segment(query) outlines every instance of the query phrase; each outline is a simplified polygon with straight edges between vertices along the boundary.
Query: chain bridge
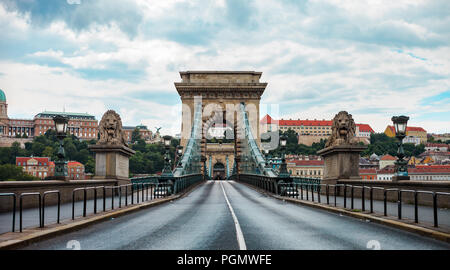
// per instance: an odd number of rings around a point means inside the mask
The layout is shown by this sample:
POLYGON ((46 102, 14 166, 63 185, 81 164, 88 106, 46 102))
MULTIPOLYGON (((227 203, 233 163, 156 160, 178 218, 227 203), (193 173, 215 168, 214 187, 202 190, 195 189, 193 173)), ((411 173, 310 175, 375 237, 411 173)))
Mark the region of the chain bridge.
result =
POLYGON ((316 249, 449 249, 450 213, 442 204, 442 199, 450 194, 445 192, 401 189, 353 183, 331 184, 315 179, 293 177, 282 168, 277 170, 270 166, 261 151, 279 144, 278 134, 259 134, 259 101, 268 83, 260 83, 261 72, 180 71, 182 81, 175 84, 183 104, 181 143, 183 151, 174 167, 166 167, 161 176, 132 178, 129 184, 113 185, 106 180, 96 185, 88 181, 83 187, 71 190, 71 200, 64 202, 60 198, 66 191, 58 190, 17 194, 13 193, 0 193, 1 198, 13 198, 13 211, 0 214, 0 239, 17 239, 22 232, 31 240, 37 226, 42 230, 34 243, 17 241, 3 246, 30 249, 66 249, 70 241, 76 241, 81 249, 216 249, 220 250, 316 249), (102 219, 85 228, 70 229, 66 226, 55 236, 50 233, 47 240, 41 240, 47 226, 56 226, 63 219, 67 223, 81 221, 89 223, 91 219, 102 219), (40 203, 38 207, 23 208, 21 204, 32 197, 40 203), (45 197, 57 195, 58 204, 46 205, 45 197), (411 195, 415 196, 412 204, 401 199, 411 195), (19 211, 19 229, 16 223, 16 211, 19 211), (261 142, 261 137, 268 137, 270 142, 261 142), (397 228, 408 227, 408 232, 397 228), (16 199, 20 200, 16 210, 16 199))

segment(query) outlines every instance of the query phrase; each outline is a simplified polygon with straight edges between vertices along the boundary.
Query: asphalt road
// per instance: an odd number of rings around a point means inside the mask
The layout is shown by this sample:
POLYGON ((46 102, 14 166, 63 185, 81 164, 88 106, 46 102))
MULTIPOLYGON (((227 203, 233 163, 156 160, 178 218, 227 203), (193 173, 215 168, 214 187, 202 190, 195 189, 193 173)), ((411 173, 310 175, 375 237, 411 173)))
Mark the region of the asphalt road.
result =
POLYGON ((209 181, 196 189, 184 198, 107 221, 67 234, 29 245, 26 249, 66 249, 71 240, 77 240, 81 249, 139 249, 226 250, 233 250, 244 248, 251 250, 293 249, 334 249, 366 249, 370 246, 382 249, 450 249, 450 245, 445 243, 388 227, 320 210, 288 203, 266 196, 236 182, 217 182, 209 181))

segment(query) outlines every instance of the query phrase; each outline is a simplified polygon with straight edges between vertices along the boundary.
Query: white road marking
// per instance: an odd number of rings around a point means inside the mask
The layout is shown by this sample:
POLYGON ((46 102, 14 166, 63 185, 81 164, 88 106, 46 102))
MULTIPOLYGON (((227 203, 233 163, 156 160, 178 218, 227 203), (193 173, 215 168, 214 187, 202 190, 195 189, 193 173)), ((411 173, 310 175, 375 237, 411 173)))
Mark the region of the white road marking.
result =
POLYGON ((232 215, 235 225, 237 237, 237 239, 240 250, 247 250, 243 234, 237 218, 233 209, 229 201, 223 186, 221 181, 220 183, 221 187, 226 201, 232 215))

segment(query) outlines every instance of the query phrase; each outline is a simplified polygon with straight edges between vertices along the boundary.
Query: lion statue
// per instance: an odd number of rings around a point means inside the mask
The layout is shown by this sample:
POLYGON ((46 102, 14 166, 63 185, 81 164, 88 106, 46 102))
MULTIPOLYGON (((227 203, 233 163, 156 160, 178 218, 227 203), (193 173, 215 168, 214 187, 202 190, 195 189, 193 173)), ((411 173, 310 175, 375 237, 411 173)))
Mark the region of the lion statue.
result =
POLYGON ((120 116, 113 110, 108 110, 103 116, 100 122, 99 127, 100 138, 97 144, 119 145, 123 145, 128 146, 128 145, 123 134, 122 128, 122 124, 120 116))
POLYGON ((355 137, 356 129, 356 125, 352 117, 352 115, 345 111, 341 111, 333 117, 332 128, 332 133, 327 142, 325 147, 341 145, 353 145, 359 143, 355 137))

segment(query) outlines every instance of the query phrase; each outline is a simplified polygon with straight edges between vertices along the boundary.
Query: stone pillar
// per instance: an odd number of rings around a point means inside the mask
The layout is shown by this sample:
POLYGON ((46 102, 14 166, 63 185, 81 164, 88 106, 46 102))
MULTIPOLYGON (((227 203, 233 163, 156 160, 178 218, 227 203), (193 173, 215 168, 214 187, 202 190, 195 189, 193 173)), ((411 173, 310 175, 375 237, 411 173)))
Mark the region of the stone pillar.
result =
POLYGON ((364 151, 368 146, 356 145, 337 145, 325 148, 317 152, 317 153, 323 157, 324 161, 324 170, 322 184, 336 184, 340 180, 361 180, 361 177, 359 175, 359 164, 360 152, 364 151))
POLYGON ((129 158, 136 153, 135 151, 123 145, 89 145, 89 149, 96 153, 96 159, 95 174, 94 179, 114 179, 118 180, 118 185, 128 184, 130 183, 129 174, 129 158))

